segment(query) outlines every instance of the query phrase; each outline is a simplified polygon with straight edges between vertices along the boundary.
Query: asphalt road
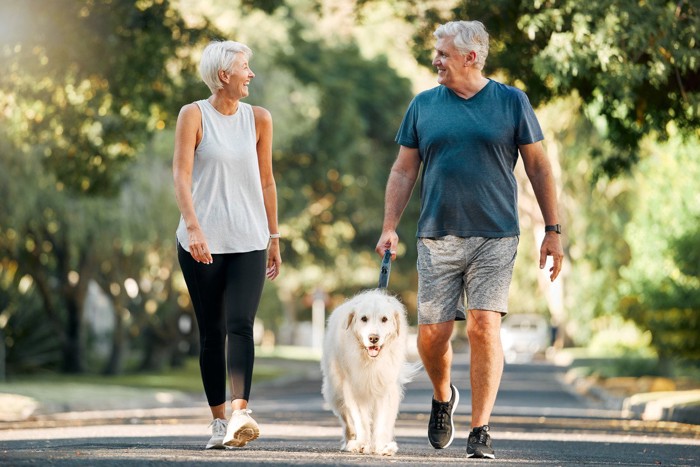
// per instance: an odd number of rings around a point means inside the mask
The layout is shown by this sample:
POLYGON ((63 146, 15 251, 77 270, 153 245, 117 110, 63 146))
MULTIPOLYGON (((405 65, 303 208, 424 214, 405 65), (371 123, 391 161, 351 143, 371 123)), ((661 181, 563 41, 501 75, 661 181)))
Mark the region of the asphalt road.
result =
POLYGON ((641 465, 700 466, 700 427, 666 422, 647 422, 621 419, 619 412, 603 410, 598 403, 575 394, 560 382, 561 369, 545 364, 508 365, 491 422, 497 460, 468 460, 465 454, 470 408, 469 379, 466 358, 458 356, 453 377, 461 392, 461 403, 456 412, 457 437, 449 449, 433 450, 427 442, 426 429, 432 391, 425 375, 421 375, 407 387, 396 430, 399 452, 393 457, 348 454, 339 451, 341 433, 337 419, 324 407, 318 379, 314 377, 254 388, 253 415, 261 426, 261 438, 241 449, 204 452, 203 447, 208 439, 207 407, 118 411, 82 417, 78 414, 0 431, 0 465, 16 466, 31 465, 89 466, 232 465, 403 465, 436 466, 470 464, 506 465, 517 464, 546 465, 641 465))

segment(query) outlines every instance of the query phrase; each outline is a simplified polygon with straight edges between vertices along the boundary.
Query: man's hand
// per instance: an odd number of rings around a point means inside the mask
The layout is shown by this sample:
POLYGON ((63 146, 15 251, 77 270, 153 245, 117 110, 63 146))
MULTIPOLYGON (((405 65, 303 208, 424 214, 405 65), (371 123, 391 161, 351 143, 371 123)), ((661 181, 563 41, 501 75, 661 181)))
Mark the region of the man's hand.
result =
POLYGON ((376 246, 375 250, 382 258, 386 250, 389 249, 391 253, 391 257, 392 261, 396 259, 396 250, 398 243, 398 236, 394 230, 389 230, 383 232, 376 246))
POLYGON ((540 255, 539 266, 542 270, 545 266, 547 256, 552 256, 553 260, 553 265, 550 269, 550 280, 554 281, 560 273, 564 255, 562 246, 561 244, 560 235, 555 232, 547 232, 543 240, 540 250, 540 255))

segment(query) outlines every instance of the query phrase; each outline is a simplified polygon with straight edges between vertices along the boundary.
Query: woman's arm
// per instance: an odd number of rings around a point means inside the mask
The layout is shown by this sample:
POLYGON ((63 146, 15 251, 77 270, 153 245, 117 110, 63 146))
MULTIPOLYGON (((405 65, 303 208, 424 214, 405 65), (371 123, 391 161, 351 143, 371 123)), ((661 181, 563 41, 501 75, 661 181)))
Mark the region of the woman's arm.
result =
POLYGON ((182 107, 177 120, 173 161, 173 174, 176 198, 179 209, 183 217, 188 233, 190 254, 196 261, 208 264, 213 262, 204 234, 201 229, 194 208, 191 192, 195 149, 201 140, 202 133, 201 126, 201 112, 198 106, 193 103, 182 107))
MULTIPOLYGON (((271 235, 279 234, 277 214, 277 194, 272 165, 272 137, 273 129, 271 113, 262 107, 253 106, 257 137, 257 153, 265 208, 269 231, 271 235)), ((267 277, 272 280, 278 276, 282 262, 279 245, 279 237, 270 238, 267 267, 267 277)))

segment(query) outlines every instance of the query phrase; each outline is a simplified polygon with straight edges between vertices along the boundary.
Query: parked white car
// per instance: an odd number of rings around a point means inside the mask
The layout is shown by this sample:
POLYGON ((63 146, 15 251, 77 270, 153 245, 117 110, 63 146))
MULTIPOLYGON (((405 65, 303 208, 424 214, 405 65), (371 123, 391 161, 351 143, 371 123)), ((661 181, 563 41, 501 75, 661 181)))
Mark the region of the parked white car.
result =
POLYGON ((501 326, 501 338, 504 350, 505 359, 507 363, 522 362, 527 362, 532 360, 536 355, 541 354, 548 348, 551 342, 551 329, 547 320, 544 316, 536 314, 509 314, 504 319, 501 326))

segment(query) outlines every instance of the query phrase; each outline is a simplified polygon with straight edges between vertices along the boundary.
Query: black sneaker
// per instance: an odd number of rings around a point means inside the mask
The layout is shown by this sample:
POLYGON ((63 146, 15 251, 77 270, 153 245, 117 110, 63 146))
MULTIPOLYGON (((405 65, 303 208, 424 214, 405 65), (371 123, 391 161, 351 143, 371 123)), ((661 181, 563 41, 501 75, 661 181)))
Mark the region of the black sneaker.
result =
POLYGON ((436 449, 442 449, 448 447, 452 442, 454 438, 454 425, 452 417, 455 411, 459 401, 459 392, 455 386, 451 384, 452 394, 450 401, 446 402, 437 401, 432 398, 432 407, 428 430, 428 438, 431 445, 436 449))
POLYGON ((488 425, 484 425, 481 427, 472 428, 474 429, 469 434, 467 448, 467 458, 486 458, 495 459, 495 453, 492 447, 491 437, 488 433, 490 429, 488 425))

